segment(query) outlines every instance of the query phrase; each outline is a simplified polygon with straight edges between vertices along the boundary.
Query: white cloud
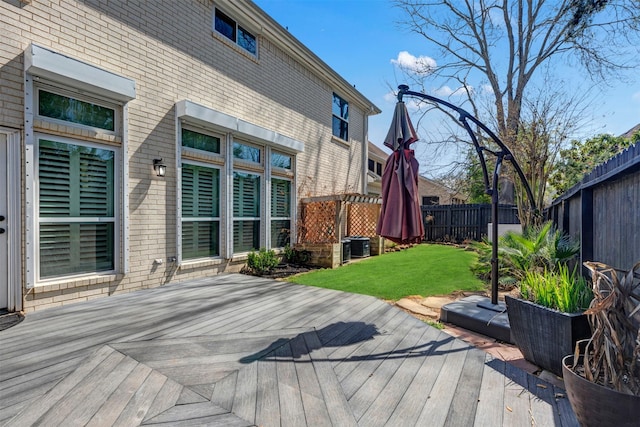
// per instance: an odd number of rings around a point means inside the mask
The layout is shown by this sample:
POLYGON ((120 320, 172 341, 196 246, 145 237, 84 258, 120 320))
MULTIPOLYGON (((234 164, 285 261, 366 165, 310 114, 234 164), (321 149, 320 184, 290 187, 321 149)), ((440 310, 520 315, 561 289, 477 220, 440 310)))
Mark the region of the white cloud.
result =
POLYGON ((392 59, 391 63, 402 69, 415 74, 421 74, 425 75, 433 72, 437 65, 435 59, 425 56, 415 56, 406 51, 403 51, 398 53, 397 59, 392 59))
POLYGON ((469 92, 473 93, 474 90, 472 86, 462 87, 462 86, 456 89, 453 89, 446 85, 432 91, 434 95, 442 97, 458 96, 462 96, 469 92))

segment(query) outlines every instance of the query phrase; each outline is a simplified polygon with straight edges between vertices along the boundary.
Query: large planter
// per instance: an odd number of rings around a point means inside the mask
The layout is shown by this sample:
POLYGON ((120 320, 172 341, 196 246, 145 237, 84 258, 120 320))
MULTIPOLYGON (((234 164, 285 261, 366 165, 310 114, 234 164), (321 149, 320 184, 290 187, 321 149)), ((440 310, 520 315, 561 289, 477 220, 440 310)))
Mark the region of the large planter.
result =
POLYGON ((567 355, 572 353, 578 340, 586 339, 592 335, 586 315, 579 313, 565 313, 550 309, 522 299, 506 296, 505 298, 512 338, 522 353, 525 359, 542 368, 552 372, 557 375, 562 375, 562 359, 567 355))
MULTIPOLYGON (((640 396, 636 396, 619 392, 587 380, 572 370, 574 355, 564 357, 562 363, 564 382, 568 397, 573 410, 582 427, 588 427, 592 426, 603 427, 609 426, 622 427, 638 426, 640 421, 640 396)), ((582 356, 578 358, 580 364, 582 356)))

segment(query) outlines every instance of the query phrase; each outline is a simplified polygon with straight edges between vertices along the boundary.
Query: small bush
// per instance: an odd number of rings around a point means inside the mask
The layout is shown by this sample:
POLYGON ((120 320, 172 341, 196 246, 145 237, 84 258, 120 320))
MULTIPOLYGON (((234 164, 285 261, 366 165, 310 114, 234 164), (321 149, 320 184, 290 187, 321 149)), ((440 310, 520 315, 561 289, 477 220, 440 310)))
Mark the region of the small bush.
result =
POLYGON ((262 275, 271 272, 275 266, 279 265, 279 260, 274 250, 266 250, 265 248, 261 248, 258 252, 252 251, 248 254, 247 267, 255 274, 262 275))

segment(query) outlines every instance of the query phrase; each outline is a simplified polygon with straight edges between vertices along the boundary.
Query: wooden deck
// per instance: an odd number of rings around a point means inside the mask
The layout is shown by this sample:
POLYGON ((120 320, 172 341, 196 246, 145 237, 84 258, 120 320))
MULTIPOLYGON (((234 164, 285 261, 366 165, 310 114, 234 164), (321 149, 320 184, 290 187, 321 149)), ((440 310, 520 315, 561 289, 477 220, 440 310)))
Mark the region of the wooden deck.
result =
POLYGON ((223 426, 403 426, 578 426, 563 391, 434 328, 375 298, 284 283, 236 274, 229 274, 30 313, 22 323, 0 332, 0 426, 104 425, 223 426))

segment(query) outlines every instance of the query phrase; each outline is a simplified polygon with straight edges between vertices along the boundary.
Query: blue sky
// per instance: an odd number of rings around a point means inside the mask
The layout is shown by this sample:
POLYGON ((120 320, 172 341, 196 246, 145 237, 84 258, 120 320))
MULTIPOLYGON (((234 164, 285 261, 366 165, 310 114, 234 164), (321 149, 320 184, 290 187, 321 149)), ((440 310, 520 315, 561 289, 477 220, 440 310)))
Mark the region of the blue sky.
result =
MULTIPOLYGON (((402 72, 397 68, 396 62, 403 59, 426 57, 438 60, 437 53, 430 48, 420 36, 408 32, 395 24, 404 16, 387 0, 254 0, 256 4, 305 45, 384 112, 370 118, 369 140, 380 147, 390 125, 395 99, 390 93, 399 84, 404 83, 402 72)), ((580 139, 600 133, 622 134, 640 122, 640 80, 636 79, 633 83, 613 84, 593 106, 583 133, 573 136, 580 139)), ((418 156, 422 150, 419 142, 413 146, 418 156)))

